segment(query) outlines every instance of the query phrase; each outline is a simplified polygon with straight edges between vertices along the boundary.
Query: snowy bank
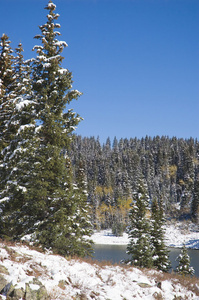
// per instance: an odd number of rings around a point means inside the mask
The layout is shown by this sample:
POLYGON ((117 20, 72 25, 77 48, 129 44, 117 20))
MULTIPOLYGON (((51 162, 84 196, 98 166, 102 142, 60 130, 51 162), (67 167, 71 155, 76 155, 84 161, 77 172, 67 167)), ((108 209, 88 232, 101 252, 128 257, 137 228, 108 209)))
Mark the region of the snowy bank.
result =
POLYGON ((107 230, 97 231, 93 234, 91 238, 95 244, 109 244, 124 245, 128 244, 128 234, 126 233, 123 234, 123 236, 119 236, 119 237, 116 236, 111 233, 111 229, 109 230, 107 230))
MULTIPOLYGON (((4 273, 3 275, 7 282, 11 282, 15 287, 24 288, 26 284, 31 282, 35 276, 45 287, 51 299, 66 300, 78 299, 97 300, 103 300, 107 299, 112 300, 142 300, 163 299, 167 300, 180 299, 190 299, 199 300, 199 280, 191 281, 191 279, 187 279, 184 285, 185 279, 180 280, 169 275, 165 276, 163 273, 152 270, 142 270, 132 267, 113 266, 101 265, 94 262, 88 262, 76 259, 69 259, 56 255, 42 253, 22 245, 6 245, 0 242, 0 251, 1 269, 4 273)), ((5 300, 6 296, 1 295, 1 299, 5 300)))
POLYGON ((172 224, 166 227, 165 238, 165 242, 167 246, 172 247, 182 248, 183 246, 183 244, 185 244, 187 248, 195 249, 199 249, 199 232, 195 231, 191 225, 190 223, 189 227, 185 226, 184 226, 180 223, 175 223, 177 224, 172 224))
MULTIPOLYGON (((199 249, 199 232, 193 231, 193 229, 190 224, 189 228, 179 222, 178 223, 172 224, 167 224, 165 232, 165 244, 169 247, 175 247, 179 248, 183 247, 183 244, 185 244, 187 248, 198 249, 199 249)), ((118 237, 114 236, 111 232, 111 230, 104 230, 99 232, 95 232, 92 236, 92 238, 95 244, 104 244, 127 245, 129 241, 127 232, 122 235, 124 236, 118 237)))

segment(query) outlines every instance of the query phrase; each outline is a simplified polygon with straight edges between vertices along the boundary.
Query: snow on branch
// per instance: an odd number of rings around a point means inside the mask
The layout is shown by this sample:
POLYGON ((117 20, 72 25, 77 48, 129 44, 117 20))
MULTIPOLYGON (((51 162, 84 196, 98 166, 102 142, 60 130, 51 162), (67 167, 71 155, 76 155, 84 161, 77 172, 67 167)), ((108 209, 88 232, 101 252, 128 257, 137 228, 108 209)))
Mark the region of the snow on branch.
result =
POLYGON ((36 34, 34 38, 39 39, 42 37, 42 36, 38 34, 37 36, 36 34))
POLYGON ((68 69, 63 68, 59 68, 61 69, 58 69, 58 72, 62 75, 66 74, 68 71, 68 69))
POLYGON ((16 110, 20 111, 22 109, 26 106, 27 106, 36 102, 28 100, 24 100, 22 101, 17 104, 16 105, 16 110))
POLYGON ((39 45, 35 45, 32 50, 33 51, 37 50, 38 51, 39 50, 40 51, 44 49, 44 47, 39 45))
POLYGON ((59 36, 62 34, 58 31, 54 31, 55 36, 56 35, 60 35, 59 36))
POLYGON ((64 47, 68 47, 68 44, 64 41, 58 41, 54 43, 56 44, 55 45, 59 47, 63 46, 64 47))
POLYGON ((50 1, 46 7, 46 9, 55 10, 56 9, 56 5, 53 3, 51 2, 50 1))
POLYGON ((49 14, 47 16, 48 20, 53 20, 53 16, 49 14))
POLYGON ((54 28, 60 28, 62 26, 58 23, 56 23, 55 25, 54 23, 54 28))

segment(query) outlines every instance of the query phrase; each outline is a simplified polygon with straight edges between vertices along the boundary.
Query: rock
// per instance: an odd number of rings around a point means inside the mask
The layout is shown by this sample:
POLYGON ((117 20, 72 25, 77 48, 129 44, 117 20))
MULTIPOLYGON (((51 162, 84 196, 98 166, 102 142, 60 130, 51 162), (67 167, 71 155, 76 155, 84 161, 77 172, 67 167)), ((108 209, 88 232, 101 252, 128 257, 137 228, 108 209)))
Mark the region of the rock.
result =
POLYGON ((152 287, 152 286, 146 283, 138 283, 139 286, 143 288, 148 288, 152 287))
POLYGON ((32 282, 26 284, 25 296, 25 300, 49 300, 50 298, 47 293, 47 291, 46 289, 38 279, 34 278, 32 282))
POLYGON ((0 273, 7 274, 8 276, 9 273, 6 267, 2 265, 0 265, 0 273))
POLYGON ((81 293, 81 294, 75 296, 75 300, 87 300, 88 299, 85 293, 81 293))
POLYGON ((25 294, 25 299, 28 300, 35 300, 39 299, 37 297, 38 290, 40 287, 37 289, 33 289, 33 291, 28 283, 26 283, 25 294))
POLYGON ((152 295, 154 299, 163 299, 163 296, 161 292, 157 293, 159 292, 156 292, 152 295))
POLYGON ((64 290, 65 289, 65 285, 66 285, 70 284, 65 280, 60 280, 58 284, 59 288, 63 289, 64 290))
POLYGON ((0 294, 6 296, 6 300, 17 300, 21 299, 28 300, 49 300, 50 298, 47 293, 47 290, 37 278, 34 278, 32 282, 26 284, 25 292, 23 288, 16 288, 16 287, 12 285, 12 282, 8 283, 4 278, 2 274, 0 274, 0 294))
POLYGON ((162 289, 162 283, 161 282, 157 282, 157 287, 160 289, 162 289))
POLYGON ((23 289, 24 288, 14 288, 16 287, 12 285, 12 282, 11 282, 7 284, 1 292, 2 295, 6 296, 6 300, 15 300, 24 299, 25 293, 23 289))
POLYGON ((6 279, 4 278, 2 274, 0 274, 0 292, 1 294, 3 290, 8 283, 6 279))
POLYGON ((24 299, 25 295, 24 289, 22 288, 18 288, 20 289, 12 288, 14 289, 10 292, 9 290, 8 297, 7 295, 6 299, 13 300, 17 300, 24 299))
POLYGON ((87 300, 88 299, 85 293, 83 293, 80 295, 80 299, 83 300, 87 300))

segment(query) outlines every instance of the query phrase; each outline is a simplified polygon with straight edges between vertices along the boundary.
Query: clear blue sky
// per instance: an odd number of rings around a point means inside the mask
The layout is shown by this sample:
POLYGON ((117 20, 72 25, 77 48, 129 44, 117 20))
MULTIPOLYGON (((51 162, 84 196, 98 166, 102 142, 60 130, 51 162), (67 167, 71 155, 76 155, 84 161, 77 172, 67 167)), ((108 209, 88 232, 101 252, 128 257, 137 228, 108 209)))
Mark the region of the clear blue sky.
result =
MULTIPOLYGON (((85 119, 78 126, 76 133, 86 137, 99 136, 101 142, 105 142, 107 137, 126 138, 162 135, 175 136, 179 138, 199 138, 199 0, 53 0, 57 7, 56 12, 60 14, 58 21, 61 25, 61 39, 67 42, 69 46, 63 53, 64 57, 63 66, 73 72, 74 88, 84 93, 78 100, 72 103, 73 109, 85 119)), ((42 0, 0 0, 0 34, 6 33, 12 42, 12 47, 15 48, 21 41, 25 50, 24 57, 29 58, 35 55, 31 50, 38 41, 32 38, 40 32, 38 26, 45 23, 47 11, 43 9, 49 1, 42 0)))

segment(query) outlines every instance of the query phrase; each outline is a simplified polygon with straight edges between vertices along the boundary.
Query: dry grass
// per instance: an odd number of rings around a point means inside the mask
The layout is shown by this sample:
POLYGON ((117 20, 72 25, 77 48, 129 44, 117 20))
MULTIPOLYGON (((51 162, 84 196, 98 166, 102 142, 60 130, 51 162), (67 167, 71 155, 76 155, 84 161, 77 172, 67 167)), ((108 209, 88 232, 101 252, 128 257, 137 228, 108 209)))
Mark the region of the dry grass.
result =
MULTIPOLYGON (((58 288, 54 287, 49 293, 49 296, 51 300, 66 300, 67 298, 65 297, 67 297, 64 291, 62 291, 58 288)), ((70 299, 72 298, 68 296, 68 298, 69 300, 70 299)))
POLYGON ((29 248, 30 250, 34 250, 41 253, 45 253, 45 250, 39 245, 30 245, 28 242, 24 241, 16 241, 4 239, 0 239, 0 244, 3 244, 1 245, 10 247, 21 246, 25 246, 29 248))
POLYGON ((6 245, 3 247, 5 249, 9 256, 9 259, 13 261, 16 261, 18 256, 20 255, 14 250, 6 245))
POLYGON ((83 258, 77 257, 73 257, 71 258, 67 258, 67 260, 73 260, 73 259, 81 263, 81 262, 83 263, 87 263, 93 266, 97 266, 101 268, 108 266, 112 266, 114 267, 116 266, 127 267, 129 266, 119 263, 113 263, 110 261, 104 260, 100 261, 96 260, 91 257, 83 258))
MULTIPOLYGON (((17 245, 12 243, 9 242, 9 243, 4 244, 3 248, 5 249, 9 256, 9 259, 14 262, 18 262, 23 264, 32 259, 32 257, 27 255, 21 255, 16 251, 11 247, 13 247, 17 245)), ((1 257, 2 262, 3 261, 3 257, 1 257)))
POLYGON ((106 283, 106 285, 114 286, 116 283, 113 279, 113 275, 109 274, 109 275, 105 283, 106 283))
POLYGON ((33 276, 37 278, 41 276, 46 273, 46 268, 44 267, 39 266, 41 265, 35 264, 30 264, 29 268, 30 269, 26 271, 26 274, 29 276, 33 276))
POLYGON ((162 281, 167 281, 167 280, 172 282, 176 285, 178 283, 183 287, 192 292, 196 294, 196 296, 199 296, 199 278, 198 278, 194 276, 193 277, 189 276, 185 276, 174 273, 175 272, 169 273, 159 272, 155 272, 152 274, 151 275, 151 270, 143 270, 145 269, 141 270, 144 272, 146 276, 150 277, 156 281, 156 282, 161 284, 162 281))

